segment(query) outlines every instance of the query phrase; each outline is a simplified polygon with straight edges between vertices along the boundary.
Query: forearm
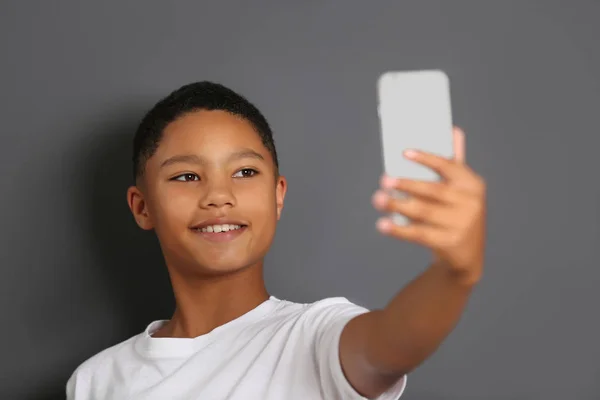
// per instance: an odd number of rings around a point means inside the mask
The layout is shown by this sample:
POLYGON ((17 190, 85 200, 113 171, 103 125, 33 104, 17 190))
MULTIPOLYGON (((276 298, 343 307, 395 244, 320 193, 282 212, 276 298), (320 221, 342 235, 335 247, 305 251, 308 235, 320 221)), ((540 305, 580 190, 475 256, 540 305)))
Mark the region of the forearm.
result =
POLYGON ((387 218, 379 219, 377 226, 379 231, 388 236, 425 246, 431 250, 437 262, 403 289, 384 309, 365 313, 351 320, 343 330, 340 340, 340 359, 344 373, 354 388, 365 395, 374 397, 386 390, 402 375, 411 371, 431 355, 457 324, 474 286, 482 275, 485 236, 486 194, 485 181, 465 164, 464 132, 454 129, 454 159, 449 159, 420 151, 405 152, 406 157, 438 173, 441 179, 435 182, 383 177, 380 190, 373 197, 374 207, 387 214, 398 213, 420 223, 400 225, 387 218), (406 199, 395 199, 388 194, 393 190, 408 194, 406 199))
POLYGON ((446 268, 434 264, 397 294, 385 308, 377 312, 370 325, 365 355, 370 365, 380 372, 392 375, 406 373, 418 366, 436 350, 444 339, 453 329, 460 318, 475 283, 459 279, 456 275, 452 275, 446 268))

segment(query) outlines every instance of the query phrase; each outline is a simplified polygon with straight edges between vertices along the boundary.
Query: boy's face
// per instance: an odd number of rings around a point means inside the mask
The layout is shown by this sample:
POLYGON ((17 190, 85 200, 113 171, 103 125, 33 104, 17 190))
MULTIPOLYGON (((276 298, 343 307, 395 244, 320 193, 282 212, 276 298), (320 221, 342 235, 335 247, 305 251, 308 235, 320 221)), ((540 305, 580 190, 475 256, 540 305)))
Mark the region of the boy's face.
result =
POLYGON ((226 112, 201 110, 181 117, 167 126, 157 151, 147 162, 141 187, 131 187, 128 192, 128 201, 139 226, 145 229, 154 229, 159 239, 167 264, 183 273, 200 273, 206 275, 217 275, 234 272, 262 261, 272 242, 277 221, 281 214, 286 188, 285 178, 276 176, 274 161, 250 122, 226 112))

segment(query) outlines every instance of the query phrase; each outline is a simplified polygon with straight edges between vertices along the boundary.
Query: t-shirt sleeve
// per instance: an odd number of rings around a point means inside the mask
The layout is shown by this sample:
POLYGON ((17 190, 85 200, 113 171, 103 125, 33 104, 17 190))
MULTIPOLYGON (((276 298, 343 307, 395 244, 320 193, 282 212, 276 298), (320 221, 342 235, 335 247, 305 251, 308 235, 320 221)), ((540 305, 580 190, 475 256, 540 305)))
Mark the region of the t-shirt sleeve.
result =
MULTIPOLYGON (((76 370, 70 377, 66 385, 66 400, 76 400, 83 399, 82 393, 78 393, 78 387, 80 387, 79 382, 80 377, 79 375, 79 371, 76 370)), ((79 392, 81 391, 79 388, 79 392)))
MULTIPOLYGON (((369 311, 365 308, 352 303, 343 298, 333 298, 314 303, 315 311, 314 320, 316 332, 315 345, 315 355, 324 398, 334 400, 368 400, 355 390, 344 375, 341 365, 339 351, 339 344, 342 331, 346 324, 354 317, 369 311)), ((387 391, 378 397, 377 400, 395 400, 400 398, 406 386, 406 375, 400 379, 387 391)))
POLYGON ((90 389, 90 368, 90 364, 98 358, 94 356, 93 360, 89 360, 79 365, 71 375, 66 384, 65 390, 66 394, 66 400, 86 400, 91 398, 90 389))

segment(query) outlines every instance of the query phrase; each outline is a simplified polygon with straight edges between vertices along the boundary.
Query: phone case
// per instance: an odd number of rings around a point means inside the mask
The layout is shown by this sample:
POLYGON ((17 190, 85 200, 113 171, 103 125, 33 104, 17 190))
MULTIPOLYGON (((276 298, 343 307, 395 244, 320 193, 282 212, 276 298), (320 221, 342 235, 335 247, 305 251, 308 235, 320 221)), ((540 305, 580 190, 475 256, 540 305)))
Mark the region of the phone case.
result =
MULTIPOLYGON (((453 145, 451 103, 449 77, 441 70, 422 70, 420 71, 407 71, 387 72, 381 75, 378 81, 378 109, 383 155, 384 171, 388 176, 429 181, 439 180, 439 175, 430 169, 405 158, 403 152, 408 149, 416 149, 440 155, 449 158, 453 157, 453 145)), ((404 225, 409 222, 405 216, 396 214, 391 217, 396 224, 404 225)), ((403 193, 397 192, 391 195, 400 198, 404 197, 403 193)))

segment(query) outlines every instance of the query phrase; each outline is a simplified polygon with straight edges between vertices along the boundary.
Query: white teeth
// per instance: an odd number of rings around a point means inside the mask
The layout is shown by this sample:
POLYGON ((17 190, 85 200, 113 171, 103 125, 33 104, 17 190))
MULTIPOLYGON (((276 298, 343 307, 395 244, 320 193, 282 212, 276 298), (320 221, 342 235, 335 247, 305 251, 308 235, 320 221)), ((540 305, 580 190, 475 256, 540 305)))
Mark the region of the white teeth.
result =
POLYGON ((239 225, 225 224, 221 225, 216 225, 208 226, 201 228, 201 232, 206 232, 210 233, 215 232, 213 233, 227 232, 232 230, 236 230, 241 228, 241 226, 239 225))

